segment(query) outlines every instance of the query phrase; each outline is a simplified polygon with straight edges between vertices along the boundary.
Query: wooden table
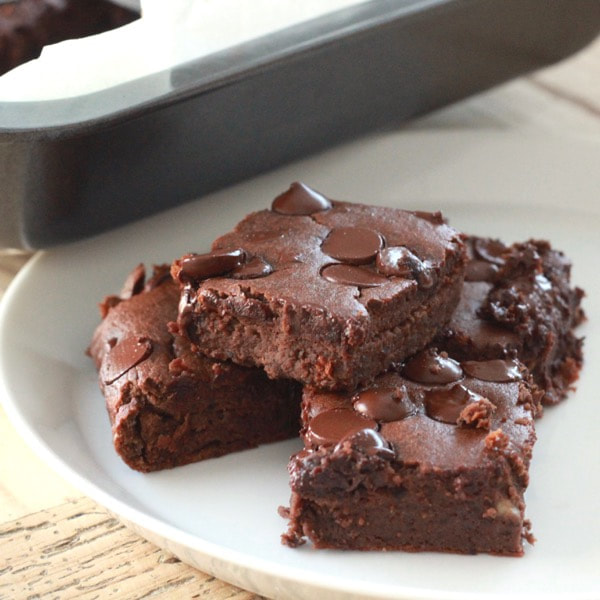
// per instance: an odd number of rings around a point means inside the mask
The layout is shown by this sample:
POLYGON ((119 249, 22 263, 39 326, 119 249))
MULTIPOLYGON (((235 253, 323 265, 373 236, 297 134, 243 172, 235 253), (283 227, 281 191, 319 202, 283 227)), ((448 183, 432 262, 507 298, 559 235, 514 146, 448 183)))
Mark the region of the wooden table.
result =
MULTIPOLYGON (((0 598, 151 598, 195 597, 245 599, 258 597, 195 570, 131 532, 108 513, 50 471, 22 441, 0 408, 0 598)), ((600 139, 600 39, 579 54, 558 65, 517 80, 446 109, 415 125, 421 127, 440 119, 471 127, 490 119, 524 131, 577 132, 600 139)), ((27 255, 0 255, 0 294, 27 259, 27 255)))

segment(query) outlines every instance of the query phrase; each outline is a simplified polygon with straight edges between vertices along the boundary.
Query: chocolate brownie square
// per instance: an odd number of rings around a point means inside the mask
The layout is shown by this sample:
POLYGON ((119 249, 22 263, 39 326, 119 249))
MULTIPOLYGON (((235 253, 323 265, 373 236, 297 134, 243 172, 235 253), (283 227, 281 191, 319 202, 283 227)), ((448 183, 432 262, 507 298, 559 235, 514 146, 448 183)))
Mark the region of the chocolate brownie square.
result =
POLYGON ((171 278, 168 267, 155 268, 153 276, 146 282, 144 268, 140 266, 130 275, 120 296, 109 296, 101 305, 103 320, 96 330, 88 352, 95 361, 112 428, 114 446, 121 457, 131 468, 144 472, 173 467, 296 436, 299 428, 300 387, 289 380, 272 381, 259 369, 219 362, 192 352, 189 342, 177 333, 171 322, 176 318, 179 299, 179 288, 171 278))
POLYGON ((351 389, 426 346, 454 311, 462 287, 466 253, 460 234, 444 223, 441 215, 333 201, 297 182, 273 201, 272 208, 248 215, 233 231, 215 240, 210 255, 187 254, 173 263, 172 272, 183 288, 178 322, 182 333, 188 336, 197 350, 213 358, 250 366, 262 366, 271 378, 289 378, 324 389, 351 389))
POLYGON ((351 393, 327 393, 308 387, 304 389, 302 415, 305 449, 291 458, 289 466, 292 492, 290 509, 281 511, 291 520, 283 541, 292 547, 310 539, 316 548, 375 550, 443 551, 465 553, 481 552, 517 556, 523 554, 523 539, 532 540, 524 513, 523 495, 528 483, 528 468, 535 439, 533 420, 538 409, 540 393, 530 379, 525 367, 515 360, 467 361, 461 363, 431 348, 377 378, 373 385, 351 393))
POLYGON ((472 237, 467 240, 469 260, 460 301, 448 324, 437 338, 436 345, 447 350, 458 359, 489 359, 516 356, 528 367, 539 387, 544 390, 543 404, 549 405, 555 404, 565 397, 572 383, 576 380, 583 361, 582 340, 573 333, 584 317, 581 305, 583 290, 570 285, 571 264, 562 252, 554 250, 547 241, 532 240, 507 246, 497 240, 472 237))

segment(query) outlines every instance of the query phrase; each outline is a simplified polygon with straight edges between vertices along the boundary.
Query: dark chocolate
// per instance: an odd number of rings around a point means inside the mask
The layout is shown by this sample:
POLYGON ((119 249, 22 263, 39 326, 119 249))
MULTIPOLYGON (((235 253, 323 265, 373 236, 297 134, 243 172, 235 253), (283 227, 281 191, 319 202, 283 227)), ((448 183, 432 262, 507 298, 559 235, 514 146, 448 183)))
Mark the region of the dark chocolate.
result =
POLYGON ((329 256, 342 262, 354 265, 368 264, 374 260, 382 246, 383 242, 380 234, 375 231, 362 227, 340 227, 332 230, 323 242, 321 246, 322 251, 329 256))
POLYGON ((374 429, 377 423, 371 419, 365 418, 353 410, 349 409, 337 408, 328 411, 324 411, 311 420, 306 434, 313 444, 321 445, 326 444, 333 444, 338 442, 343 438, 364 429, 374 429))
POLYGON ((150 356, 152 352, 152 345, 150 340, 133 336, 128 336, 121 339, 116 345, 111 348, 106 357, 104 376, 104 381, 107 385, 113 383, 134 367, 150 356))
POLYGON ((321 276, 328 281, 334 283, 362 288, 381 286, 387 282, 387 278, 367 269, 352 265, 340 264, 332 264, 323 268, 321 272, 321 276))
POLYGON ((354 410, 361 414, 362 416, 382 422, 397 421, 407 417, 415 413, 415 407, 409 397, 405 387, 369 387, 352 397, 354 410))
POLYGON ((424 405, 427 416, 438 421, 449 424, 456 424, 458 419, 464 408, 468 403, 477 401, 479 397, 466 387, 460 384, 456 384, 447 388, 434 388, 427 390, 424 394, 424 405))
POLYGON ((175 273, 177 277, 182 283, 197 282, 215 276, 227 274, 243 266, 246 260, 246 255, 244 251, 238 248, 229 252, 219 253, 197 254, 187 254, 178 262, 179 268, 175 273))
POLYGON ((522 378, 521 368, 518 362, 513 359, 496 359, 485 361, 465 361, 461 362, 461 366, 467 375, 486 381, 497 382, 505 382, 516 381, 522 378))
POLYGON ((321 211, 329 210, 332 206, 331 202, 324 196, 302 183, 298 182, 293 182, 288 190, 275 198, 272 204, 272 211, 285 215, 306 216, 321 211))
POLYGON ((234 278, 239 279, 252 279, 267 276, 273 272, 272 266, 263 259, 257 256, 255 256, 246 261, 246 262, 233 270, 229 275, 234 278))
POLYGON ((393 247, 387 247, 380 251, 377 257, 376 266, 378 271, 383 274, 390 276, 409 277, 414 277, 415 272, 421 269, 422 264, 419 258, 412 253, 408 248, 401 246, 395 246, 393 247))
POLYGON ((408 361, 403 369, 403 374, 408 378, 418 383, 435 384, 445 384, 457 381, 463 377, 463 372, 459 363, 444 353, 440 353, 435 349, 428 349, 419 353, 408 361))

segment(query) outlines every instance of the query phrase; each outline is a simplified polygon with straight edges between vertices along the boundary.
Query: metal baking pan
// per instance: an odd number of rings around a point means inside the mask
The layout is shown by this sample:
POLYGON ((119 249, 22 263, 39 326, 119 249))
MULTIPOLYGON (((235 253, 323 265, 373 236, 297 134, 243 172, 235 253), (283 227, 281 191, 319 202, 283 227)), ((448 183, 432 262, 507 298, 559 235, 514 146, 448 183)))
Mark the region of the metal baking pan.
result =
POLYGON ((300 157, 379 128, 389 127, 573 54, 600 32, 600 2, 596 0, 390 0, 366 2, 277 32, 169 70, 81 97, 40 102, 0 102, 0 247, 41 248, 85 237, 198 197, 300 157))

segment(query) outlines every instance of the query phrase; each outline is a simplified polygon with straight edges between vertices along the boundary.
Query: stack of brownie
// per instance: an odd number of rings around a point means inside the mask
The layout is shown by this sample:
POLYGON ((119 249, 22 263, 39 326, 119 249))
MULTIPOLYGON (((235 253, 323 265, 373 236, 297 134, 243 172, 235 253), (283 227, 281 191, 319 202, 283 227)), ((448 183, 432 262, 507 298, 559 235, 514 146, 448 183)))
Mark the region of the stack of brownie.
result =
POLYGON ((66 40, 83 37, 104 32, 119 27, 139 18, 139 13, 126 9, 106 0, 3 0, 0 4, 0 75, 23 63, 38 57, 44 46, 66 40))
POLYGON ((111 422, 115 447, 127 465, 142 472, 172 467, 300 434, 305 449, 290 458, 291 503, 280 511, 290 522, 282 541, 293 547, 308 539, 318 548, 436 551, 522 555, 524 539, 532 542, 523 499, 535 437, 534 419, 566 395, 582 364, 581 342, 572 331, 582 321, 581 290, 571 287, 569 260, 541 240, 507 246, 496 240, 468 237, 450 228, 439 213, 414 212, 330 200, 297 182, 273 201, 271 209, 250 214, 231 232, 215 240, 209 254, 187 254, 167 266, 156 267, 148 279, 141 265, 130 274, 119 296, 108 296, 101 305, 102 318, 89 350, 96 363, 111 422))

